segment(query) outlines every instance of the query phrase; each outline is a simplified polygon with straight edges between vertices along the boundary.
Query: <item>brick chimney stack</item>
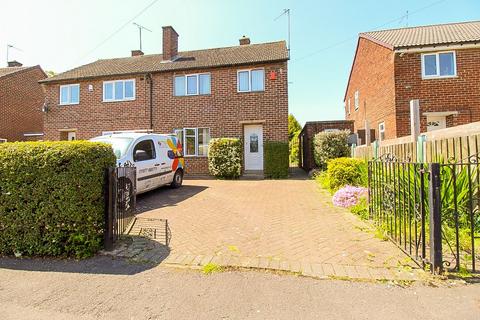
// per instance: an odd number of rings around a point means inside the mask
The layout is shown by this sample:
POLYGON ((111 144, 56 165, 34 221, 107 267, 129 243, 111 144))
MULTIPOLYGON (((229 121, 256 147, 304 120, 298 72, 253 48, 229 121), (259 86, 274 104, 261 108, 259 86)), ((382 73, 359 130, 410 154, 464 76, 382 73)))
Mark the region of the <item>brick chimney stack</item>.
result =
POLYGON ((164 26, 163 28, 162 26, 163 32, 163 60, 170 61, 174 59, 178 54, 178 34, 174 29, 172 26, 164 26))
POLYGON ((243 37, 239 39, 240 46, 241 45, 249 45, 250 43, 250 38, 245 36, 245 34, 243 37))
POLYGON ((144 55, 143 51, 139 50, 133 50, 132 49, 131 54, 132 57, 137 56, 142 56, 144 55))
POLYGON ((23 65, 23 64, 15 60, 11 61, 8 61, 8 67, 22 67, 23 65))

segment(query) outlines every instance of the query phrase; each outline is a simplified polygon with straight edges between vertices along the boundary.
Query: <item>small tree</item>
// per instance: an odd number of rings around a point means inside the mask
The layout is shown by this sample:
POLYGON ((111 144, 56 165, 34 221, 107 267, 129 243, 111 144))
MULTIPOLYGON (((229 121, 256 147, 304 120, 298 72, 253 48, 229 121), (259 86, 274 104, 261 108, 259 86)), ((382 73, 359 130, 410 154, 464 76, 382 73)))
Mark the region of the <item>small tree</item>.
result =
POLYGON ((350 149, 347 142, 347 139, 350 133, 347 129, 343 131, 327 132, 321 132, 315 135, 313 142, 314 159, 317 166, 322 170, 326 169, 328 160, 342 157, 346 157, 350 156, 350 149))
POLYGON ((289 142, 289 162, 292 164, 297 164, 298 162, 299 155, 298 136, 301 130, 302 129, 300 124, 295 117, 291 114, 290 114, 288 118, 288 122, 289 142))

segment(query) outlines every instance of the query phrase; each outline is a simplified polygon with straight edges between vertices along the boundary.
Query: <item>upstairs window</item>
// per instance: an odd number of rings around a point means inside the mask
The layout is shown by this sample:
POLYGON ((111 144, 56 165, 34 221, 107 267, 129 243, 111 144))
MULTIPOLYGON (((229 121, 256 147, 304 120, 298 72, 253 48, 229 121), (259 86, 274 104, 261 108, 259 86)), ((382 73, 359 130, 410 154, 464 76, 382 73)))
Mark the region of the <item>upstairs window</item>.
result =
POLYGON ((78 84, 72 84, 70 85, 61 85, 60 88, 60 105, 64 105, 79 104, 79 101, 80 97, 79 98, 80 91, 79 93, 80 85, 78 84))
POLYGON ((354 96, 354 106, 356 112, 359 108, 359 91, 357 91, 359 90, 355 91, 354 96))
POLYGON ((456 76, 456 59, 455 52, 445 52, 425 54, 422 55, 422 77, 427 79, 429 78, 433 78, 452 77, 456 76))
POLYGON ((176 76, 174 78, 174 95, 177 96, 202 95, 207 95, 211 93, 211 78, 209 73, 205 73, 203 74, 196 74, 176 76))
POLYGON ((129 80, 105 81, 103 84, 103 102, 122 101, 128 101, 135 100, 135 82, 134 78, 129 80))
POLYGON ((348 102, 348 115, 352 114, 351 113, 351 100, 349 97, 348 102))
POLYGON ((250 70, 241 70, 237 72, 237 92, 255 92, 264 91, 265 73, 265 69, 252 69, 250 70))

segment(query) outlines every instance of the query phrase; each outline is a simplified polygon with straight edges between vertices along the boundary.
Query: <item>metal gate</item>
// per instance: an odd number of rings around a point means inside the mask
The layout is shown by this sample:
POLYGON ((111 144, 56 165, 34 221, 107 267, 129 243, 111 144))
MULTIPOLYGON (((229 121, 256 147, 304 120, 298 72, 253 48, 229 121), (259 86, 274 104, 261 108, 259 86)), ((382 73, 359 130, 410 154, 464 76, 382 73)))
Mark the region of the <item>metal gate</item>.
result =
POLYGON ((105 237, 105 248, 110 250, 113 246, 113 243, 124 233, 135 217, 136 209, 136 167, 130 167, 121 167, 109 168, 107 173, 106 208, 106 219, 105 224, 106 228, 105 237))
POLYGON ((388 155, 369 162, 368 166, 369 182, 369 203, 370 217, 398 246, 421 266, 430 268, 432 272, 439 273, 445 268, 455 271, 477 272, 480 258, 478 251, 480 228, 479 206, 480 202, 480 176, 478 158, 473 157, 458 163, 424 163, 402 162, 388 155))

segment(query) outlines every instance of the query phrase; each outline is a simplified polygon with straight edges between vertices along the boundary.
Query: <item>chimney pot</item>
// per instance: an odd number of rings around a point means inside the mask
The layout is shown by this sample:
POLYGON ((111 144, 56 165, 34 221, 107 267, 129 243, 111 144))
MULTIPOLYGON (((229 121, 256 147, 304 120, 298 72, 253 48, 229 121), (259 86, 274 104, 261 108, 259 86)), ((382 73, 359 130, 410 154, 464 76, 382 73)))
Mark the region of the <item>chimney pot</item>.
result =
POLYGON ((172 26, 164 26, 163 28, 162 26, 163 32, 163 41, 162 45, 163 49, 162 55, 164 61, 170 61, 174 59, 178 54, 178 39, 179 35, 178 34, 172 26))
POLYGON ((249 45, 250 43, 250 38, 245 36, 245 34, 243 37, 239 39, 240 46, 241 45, 249 45))
POLYGON ((23 65, 23 64, 15 60, 11 61, 8 62, 8 67, 22 67, 23 65))
POLYGON ((132 57, 137 56, 142 56, 144 55, 143 51, 139 50, 133 50, 132 49, 131 54, 132 57))

